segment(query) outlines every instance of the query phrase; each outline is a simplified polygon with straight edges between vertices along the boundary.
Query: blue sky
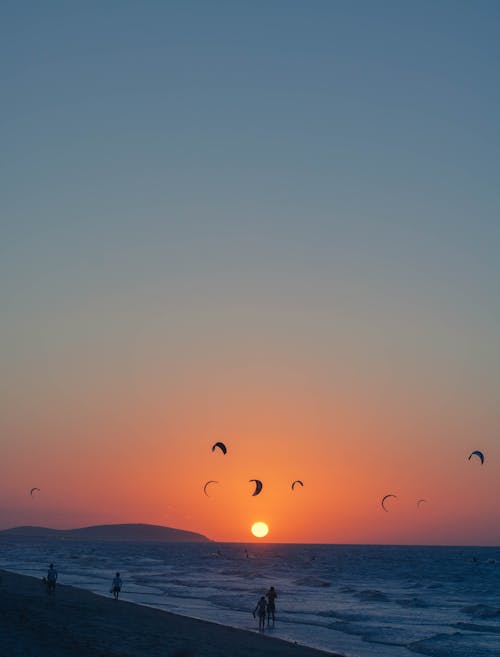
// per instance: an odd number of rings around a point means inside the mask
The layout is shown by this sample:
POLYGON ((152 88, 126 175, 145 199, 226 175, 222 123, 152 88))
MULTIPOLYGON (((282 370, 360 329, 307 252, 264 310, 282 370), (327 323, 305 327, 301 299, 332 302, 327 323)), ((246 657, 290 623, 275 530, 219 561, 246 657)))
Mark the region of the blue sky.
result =
POLYGON ((499 285, 498 165, 499 161, 498 8, 495 3, 342 3, 155 3, 112 2, 108 3, 4 3, 2 26, 3 79, 2 272, 10 304, 24 295, 49 296, 54 285, 63 296, 83 287, 91 295, 108 286, 140 287, 144 284, 213 277, 215 287, 233 271, 247 291, 282 290, 306 279, 319 292, 355 288, 367 298, 374 290, 401 303, 416 304, 423 315, 445 300, 458 312, 495 320, 499 285))

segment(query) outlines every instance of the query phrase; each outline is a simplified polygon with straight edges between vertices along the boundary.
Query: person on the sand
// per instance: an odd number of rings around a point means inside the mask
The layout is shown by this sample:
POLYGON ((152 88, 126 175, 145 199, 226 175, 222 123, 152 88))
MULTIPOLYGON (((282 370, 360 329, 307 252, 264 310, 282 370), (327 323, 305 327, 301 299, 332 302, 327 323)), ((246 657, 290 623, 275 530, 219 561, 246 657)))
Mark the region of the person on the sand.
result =
POLYGON ((261 596, 253 612, 254 619, 257 611, 259 616, 259 631, 263 631, 265 626, 266 610, 267 605, 265 596, 261 596))
POLYGON ((48 593, 51 594, 55 592, 55 588, 58 575, 57 571, 52 563, 49 566, 46 580, 48 593))
POLYGON ((122 580, 119 572, 116 572, 116 574, 112 581, 111 591, 113 594, 115 600, 118 600, 119 594, 121 590, 122 584, 122 580))
POLYGON ((271 586, 269 590, 266 594, 267 600, 267 624, 269 627, 271 619, 274 626, 275 620, 275 601, 278 596, 274 587, 275 586, 271 586))

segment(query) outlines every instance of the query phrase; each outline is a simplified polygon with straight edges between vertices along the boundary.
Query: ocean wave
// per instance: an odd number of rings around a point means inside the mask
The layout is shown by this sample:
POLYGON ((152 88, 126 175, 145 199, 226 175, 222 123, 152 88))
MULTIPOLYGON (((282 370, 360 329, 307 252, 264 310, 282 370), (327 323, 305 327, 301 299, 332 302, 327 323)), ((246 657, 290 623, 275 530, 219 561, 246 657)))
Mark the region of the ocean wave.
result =
POLYGON ((428 607, 427 603, 421 599, 417 597, 413 597, 409 598, 406 598, 394 600, 397 604, 403 607, 412 608, 423 608, 428 607))
POLYGON ((480 644, 474 636, 470 637, 459 632, 451 634, 437 634, 431 637, 408 644, 407 648, 413 652, 419 653, 431 657, 498 657, 500 649, 500 642, 489 642, 489 645, 482 643, 480 644))
POLYGON ((482 632, 487 633, 500 634, 500 625, 496 626, 477 624, 471 623, 459 622, 452 625, 452 627, 459 629, 475 632, 482 632))
POLYGON ((220 574, 226 576, 231 577, 254 578, 260 576, 261 574, 260 572, 254 569, 250 569, 241 567, 243 568, 237 568, 220 570, 220 574))
POLYGON ((412 638, 407 631, 399 628, 382 627, 367 631, 362 634, 362 640, 366 642, 392 646, 406 647, 412 640, 412 638))
POLYGON ((388 597, 382 591, 376 590, 367 589, 359 592, 354 595, 360 600, 364 601, 383 602, 388 601, 388 597))
POLYGON ((331 583, 314 576, 308 576, 299 578, 294 581, 294 584, 298 586, 313 587, 327 587, 331 586, 331 583))
POLYGON ((333 618, 345 621, 362 621, 367 620, 367 616, 362 614, 350 612, 339 610, 327 610, 323 611, 317 612, 317 615, 322 617, 329 618, 333 618))
POLYGON ((461 611, 469 615, 473 618, 482 619, 488 619, 493 618, 500 617, 500 608, 494 607, 487 605, 481 604, 477 604, 462 608, 461 611))
POLYGON ((360 625, 355 623, 351 623, 346 621, 339 621, 329 625, 330 629, 352 635, 362 637, 367 631, 366 625, 360 625))

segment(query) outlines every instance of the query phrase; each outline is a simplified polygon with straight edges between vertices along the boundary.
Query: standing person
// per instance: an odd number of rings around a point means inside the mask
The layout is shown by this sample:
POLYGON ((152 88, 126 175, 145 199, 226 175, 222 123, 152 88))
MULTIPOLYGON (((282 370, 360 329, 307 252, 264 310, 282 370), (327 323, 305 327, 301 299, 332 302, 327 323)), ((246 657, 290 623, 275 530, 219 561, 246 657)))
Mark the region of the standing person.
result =
POLYGON ((55 593, 55 588, 58 575, 57 571, 52 563, 51 563, 48 570, 47 577, 47 590, 49 594, 55 593))
POLYGON ((261 596, 253 612, 254 619, 257 611, 259 615, 259 631, 264 631, 265 624, 266 610, 266 600, 265 596, 261 596))
POLYGON ((274 587, 272 585, 266 595, 268 601, 267 604, 267 623, 269 627, 271 618, 274 626, 275 620, 275 601, 278 596, 274 587))
POLYGON ((122 584, 122 580, 119 572, 116 572, 116 574, 112 581, 111 593, 112 591, 115 600, 118 600, 119 594, 121 590, 122 584))

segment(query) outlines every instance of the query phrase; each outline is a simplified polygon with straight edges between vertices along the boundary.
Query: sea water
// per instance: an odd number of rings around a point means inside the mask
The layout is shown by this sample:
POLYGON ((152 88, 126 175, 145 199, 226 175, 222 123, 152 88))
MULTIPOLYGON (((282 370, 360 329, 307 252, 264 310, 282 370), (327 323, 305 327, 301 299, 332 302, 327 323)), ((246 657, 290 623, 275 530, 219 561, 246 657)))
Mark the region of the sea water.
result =
POLYGON ((417 654, 439 657, 500 657, 500 548, 319 545, 198 543, 186 544, 83 542, 68 540, 25 540, 4 538, 0 542, 0 567, 16 572, 41 577, 45 575, 49 562, 54 562, 59 572, 59 582, 83 588, 107 596, 115 571, 120 571, 123 581, 122 599, 180 614, 256 631, 258 622, 251 615, 258 599, 272 584, 278 592, 275 627, 265 630, 269 635, 352 657, 413 657, 417 654))

